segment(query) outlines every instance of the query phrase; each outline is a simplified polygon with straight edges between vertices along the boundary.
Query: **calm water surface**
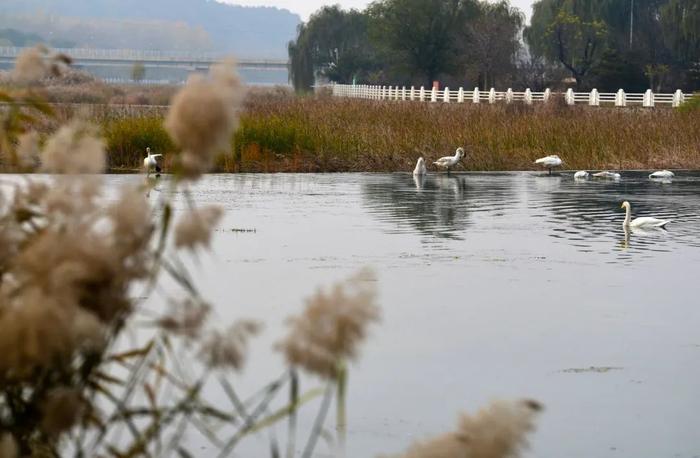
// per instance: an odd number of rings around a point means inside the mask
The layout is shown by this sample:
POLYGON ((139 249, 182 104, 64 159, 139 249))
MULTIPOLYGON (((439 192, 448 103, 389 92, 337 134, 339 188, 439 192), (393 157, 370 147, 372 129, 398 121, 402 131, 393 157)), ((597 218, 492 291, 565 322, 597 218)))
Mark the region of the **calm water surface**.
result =
MULTIPOLYGON (((532 441, 531 457, 700 457, 700 312, 698 307, 700 246, 700 175, 681 174, 671 183, 650 182, 644 174, 628 174, 619 182, 576 182, 568 175, 550 177, 532 173, 430 175, 422 183, 405 174, 263 175, 211 175, 198 184, 193 194, 197 204, 223 204, 227 217, 215 236, 212 253, 197 260, 198 281, 215 305, 222 322, 245 316, 266 321, 266 334, 256 342, 246 374, 237 383, 252 390, 257 379, 278 375, 283 362, 270 346, 282 332, 285 317, 300 310, 304 300, 315 288, 343 278, 365 265, 377 269, 384 320, 372 332, 350 377, 349 457, 361 457, 400 451, 416 439, 453 428, 459 411, 476 409, 494 398, 533 397, 547 405, 532 441), (630 200, 634 213, 672 219, 668 232, 624 235, 622 201, 630 200)), ((241 456, 267 455, 267 435, 253 439, 241 456)), ((114 183, 136 178, 111 175, 114 183)), ((186 208, 180 195, 177 208, 186 208)))

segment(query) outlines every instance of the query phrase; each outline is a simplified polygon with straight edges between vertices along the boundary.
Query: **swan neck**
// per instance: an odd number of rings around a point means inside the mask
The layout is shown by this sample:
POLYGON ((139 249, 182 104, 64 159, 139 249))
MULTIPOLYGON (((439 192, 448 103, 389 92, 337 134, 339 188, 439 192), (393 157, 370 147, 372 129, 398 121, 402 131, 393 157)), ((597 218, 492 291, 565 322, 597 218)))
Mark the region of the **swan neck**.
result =
POLYGON ((629 226, 631 218, 631 210, 629 205, 628 204, 625 208, 626 210, 626 214, 625 218, 624 223, 625 226, 629 226))

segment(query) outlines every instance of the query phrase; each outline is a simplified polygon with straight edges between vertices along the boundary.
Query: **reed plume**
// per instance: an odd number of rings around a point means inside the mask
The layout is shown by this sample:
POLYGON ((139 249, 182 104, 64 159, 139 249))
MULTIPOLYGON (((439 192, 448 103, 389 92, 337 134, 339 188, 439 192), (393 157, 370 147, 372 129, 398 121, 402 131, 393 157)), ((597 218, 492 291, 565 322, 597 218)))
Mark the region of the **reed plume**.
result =
POLYGON ((534 415, 543 409, 538 402, 531 400, 507 401, 499 400, 480 410, 473 415, 465 413, 460 417, 456 430, 415 444, 402 454, 393 458, 517 458, 528 445, 526 436, 534 429, 534 415))
POLYGON ((324 378, 337 378, 343 362, 357 358, 359 344, 365 339, 368 325, 379 320, 379 309, 376 303, 376 294, 373 274, 366 269, 344 281, 337 283, 327 292, 319 289, 315 295, 307 299, 305 308, 301 315, 288 319, 289 332, 285 338, 277 344, 290 365, 299 366, 311 373, 324 378))
POLYGON ((217 152, 228 145, 238 122, 238 112, 244 96, 244 89, 235 69, 235 65, 231 60, 212 67, 208 76, 194 75, 190 78, 184 88, 175 95, 165 121, 165 128, 174 140, 182 149, 181 164, 182 172, 185 177, 196 178, 209 169, 217 152))
POLYGON ((212 231, 222 218, 224 210, 220 207, 211 205, 192 210, 180 218, 175 229, 175 246, 179 248, 186 248, 193 251, 199 248, 208 248, 210 243, 211 235, 212 231))

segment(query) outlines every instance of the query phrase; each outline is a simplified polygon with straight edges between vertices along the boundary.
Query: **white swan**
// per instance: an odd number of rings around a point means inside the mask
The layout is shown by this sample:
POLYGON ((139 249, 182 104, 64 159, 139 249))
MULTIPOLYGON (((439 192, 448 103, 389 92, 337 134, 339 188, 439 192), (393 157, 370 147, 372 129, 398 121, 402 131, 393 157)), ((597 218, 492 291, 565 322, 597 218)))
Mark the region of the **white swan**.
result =
POLYGON ((579 180, 584 180, 589 178, 589 172, 585 171, 577 171, 574 175, 574 179, 579 180))
POLYGON ((549 170, 550 176, 552 172, 552 168, 561 166, 563 162, 558 155, 551 155, 535 160, 534 164, 540 164, 549 170))
POLYGON ((650 174, 649 177, 651 179, 669 179, 674 177, 675 175, 674 173, 668 170, 663 170, 659 171, 656 171, 650 174))
POLYGON ((160 157, 163 155, 159 153, 155 155, 151 153, 150 147, 147 147, 146 150, 147 154, 146 158, 144 158, 143 162, 145 170, 147 171, 147 176, 153 169, 157 173, 161 173, 161 168, 158 164, 156 157, 160 157))
POLYGON ((622 177, 619 173, 607 171, 602 171, 600 172, 595 173, 591 176, 598 178, 600 178, 618 180, 622 177))
POLYGON ((433 162, 433 164, 439 167, 446 168, 449 173, 451 167, 455 166, 461 159, 465 157, 465 152, 463 148, 459 147, 456 151, 454 156, 447 156, 439 158, 437 161, 433 162))
POLYGON ((413 175, 425 175, 427 171, 424 159, 423 157, 419 157, 417 161, 416 166, 413 172, 413 175))
POLYGON ((669 220, 663 220, 652 217, 642 217, 631 219, 631 206, 628 201, 624 201, 620 207, 626 209, 626 215, 623 224, 623 228, 630 229, 639 229, 662 228, 671 221, 669 220))

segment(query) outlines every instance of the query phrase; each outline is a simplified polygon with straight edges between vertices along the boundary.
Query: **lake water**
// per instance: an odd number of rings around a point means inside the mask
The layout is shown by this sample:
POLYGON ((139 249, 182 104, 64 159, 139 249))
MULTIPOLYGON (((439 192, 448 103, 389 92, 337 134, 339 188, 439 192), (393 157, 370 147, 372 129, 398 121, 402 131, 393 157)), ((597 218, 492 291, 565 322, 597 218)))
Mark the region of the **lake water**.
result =
MULTIPOLYGON (((547 406, 532 437, 531 457, 700 457, 700 310, 698 306, 700 247, 700 175, 679 173, 672 183, 650 182, 643 173, 625 173, 622 180, 575 182, 569 173, 551 177, 530 172, 430 175, 421 183, 408 174, 209 175, 192 190, 197 205, 222 204, 228 213, 215 235, 211 254, 200 256, 194 265, 200 286, 215 305, 222 323, 245 316, 266 321, 266 333, 255 342, 247 371, 238 384, 252 388, 260 378, 277 376, 283 367, 280 356, 270 349, 288 315, 298 312, 315 288, 346 277, 365 265, 377 270, 383 318, 372 330, 350 375, 348 457, 362 457, 401 451, 412 441, 452 429, 461 410, 474 410, 495 398, 532 397, 547 406), (631 201, 633 213, 672 219, 667 232, 624 235, 622 200, 631 201)), ((266 436, 253 439, 244 447, 269 456, 266 436)), ((111 183, 134 180, 134 176, 109 176, 111 183)), ((185 207, 180 195, 176 197, 179 210, 185 207)), ((240 456, 257 456, 249 451, 240 456)))

